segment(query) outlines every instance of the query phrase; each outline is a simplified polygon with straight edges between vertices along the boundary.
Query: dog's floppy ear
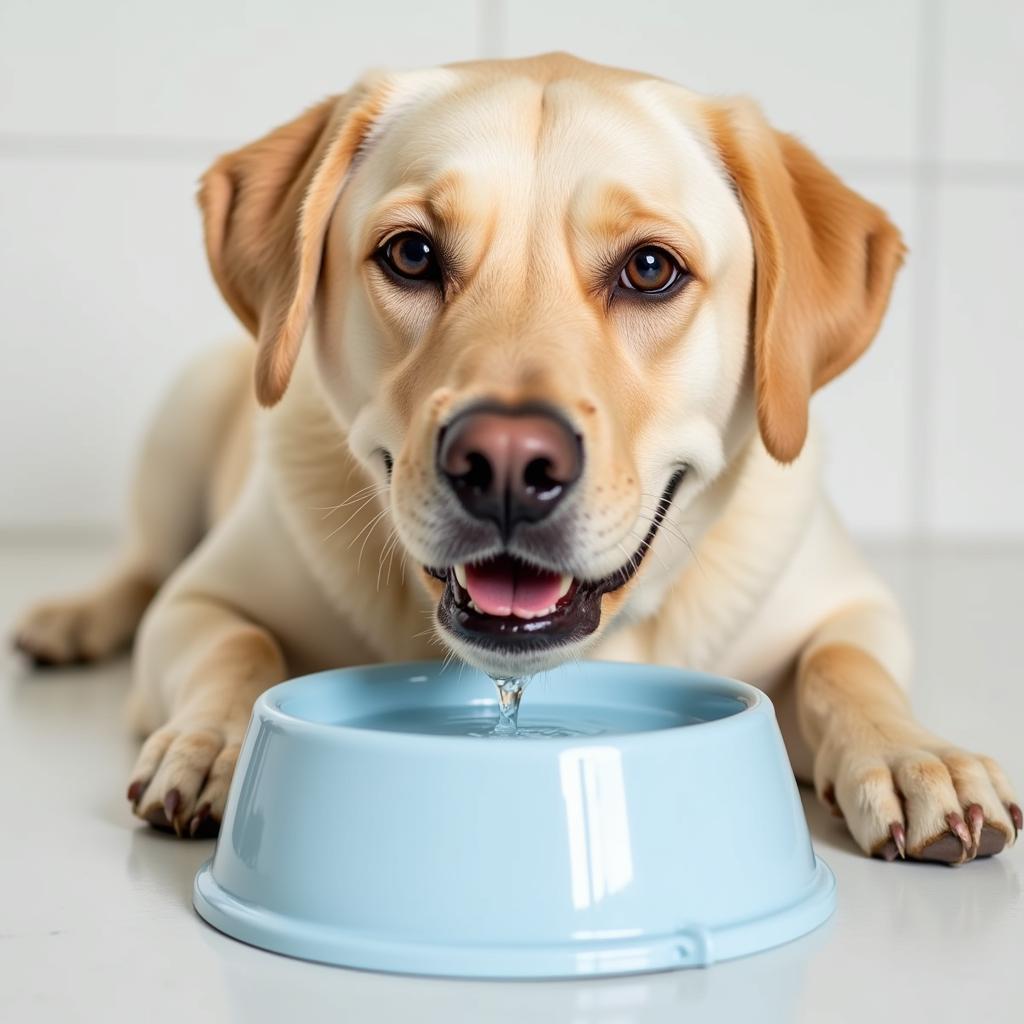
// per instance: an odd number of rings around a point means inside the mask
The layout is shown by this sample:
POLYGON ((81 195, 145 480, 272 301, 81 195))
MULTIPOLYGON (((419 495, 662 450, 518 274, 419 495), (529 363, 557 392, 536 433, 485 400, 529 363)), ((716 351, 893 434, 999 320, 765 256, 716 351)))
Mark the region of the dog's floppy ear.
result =
POLYGON ((202 178, 199 194, 208 259, 217 285, 234 312, 256 338, 258 349, 255 377, 256 395, 264 406, 274 405, 284 394, 312 308, 328 222, 349 166, 380 111, 385 91, 382 85, 361 84, 345 96, 329 98, 256 142, 220 157, 202 178))
POLYGON ((839 374, 862 354, 877 332, 905 249, 899 232, 880 209, 846 186, 794 137, 772 130, 756 105, 743 99, 711 105, 708 122, 717 151, 739 194, 754 242, 755 272, 752 319, 758 425, 766 448, 777 460, 788 463, 798 456, 806 439, 809 401, 812 392, 839 374))

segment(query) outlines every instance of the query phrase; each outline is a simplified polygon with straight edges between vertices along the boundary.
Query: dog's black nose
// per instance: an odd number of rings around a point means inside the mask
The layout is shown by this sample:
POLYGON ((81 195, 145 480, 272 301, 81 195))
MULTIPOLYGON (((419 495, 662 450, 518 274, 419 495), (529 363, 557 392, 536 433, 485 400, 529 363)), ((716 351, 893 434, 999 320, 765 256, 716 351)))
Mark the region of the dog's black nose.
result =
POLYGON ((442 432, 437 454, 438 468, 468 512, 476 518, 494 520, 506 540, 518 523, 539 521, 551 513, 580 477, 583 463, 582 440, 561 417, 554 413, 530 408, 504 410, 488 406, 468 409, 455 418, 442 432))

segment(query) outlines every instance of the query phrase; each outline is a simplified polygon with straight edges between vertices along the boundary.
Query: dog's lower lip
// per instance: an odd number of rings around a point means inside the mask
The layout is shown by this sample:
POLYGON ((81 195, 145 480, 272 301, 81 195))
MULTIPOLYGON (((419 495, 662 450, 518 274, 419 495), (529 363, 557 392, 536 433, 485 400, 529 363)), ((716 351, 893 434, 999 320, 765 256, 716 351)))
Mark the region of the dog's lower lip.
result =
MULTIPOLYGON (((460 638, 477 646, 515 650, 551 647, 583 639, 595 631, 600 623, 602 596, 623 587, 638 570, 657 533, 658 529, 685 474, 685 468, 680 468, 669 480, 644 539, 623 567, 597 580, 573 579, 569 587, 552 607, 526 617, 514 614, 486 614, 475 605, 465 587, 465 568, 460 565, 458 573, 454 565, 442 568, 425 567, 427 573, 446 584, 437 609, 439 624, 460 638)), ((498 556, 507 560, 510 572, 519 567, 526 569, 527 564, 508 555, 498 556)))

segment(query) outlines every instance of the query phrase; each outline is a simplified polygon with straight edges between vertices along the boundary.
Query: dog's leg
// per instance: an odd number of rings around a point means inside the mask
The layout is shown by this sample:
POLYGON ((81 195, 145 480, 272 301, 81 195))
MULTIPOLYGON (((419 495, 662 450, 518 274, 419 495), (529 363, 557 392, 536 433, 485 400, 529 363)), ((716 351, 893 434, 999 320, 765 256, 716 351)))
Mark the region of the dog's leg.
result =
POLYGON ((136 686, 151 691, 147 700, 163 705, 167 719, 144 743, 132 773, 128 796, 137 815, 158 827, 172 828, 180 835, 207 835, 217 832, 222 815, 230 781, 254 701, 264 690, 286 678, 285 661, 275 638, 221 601, 202 595, 180 592, 155 606, 143 625, 137 649, 136 686))
POLYGON ((30 608, 15 626, 13 644, 38 665, 91 662, 108 656, 129 645, 145 610, 156 591, 199 541, 210 521, 206 511, 215 474, 219 444, 246 388, 253 356, 242 344, 214 350, 194 362, 169 391, 145 436, 137 465, 131 504, 128 536, 114 568, 99 582, 78 593, 45 600, 30 608))
MULTIPOLYGON (((818 797, 844 820, 863 851, 892 860, 898 856, 957 864, 981 856, 994 855, 1013 842, 1022 825, 1021 810, 1001 769, 991 758, 967 752, 935 736, 916 721, 896 676, 905 669, 886 667, 907 660, 891 653, 901 647, 902 624, 894 609, 858 605, 838 614, 820 627, 799 658, 794 691, 796 721, 813 760, 813 780, 818 797)), ((780 723, 788 719, 784 709, 780 709, 780 723)))

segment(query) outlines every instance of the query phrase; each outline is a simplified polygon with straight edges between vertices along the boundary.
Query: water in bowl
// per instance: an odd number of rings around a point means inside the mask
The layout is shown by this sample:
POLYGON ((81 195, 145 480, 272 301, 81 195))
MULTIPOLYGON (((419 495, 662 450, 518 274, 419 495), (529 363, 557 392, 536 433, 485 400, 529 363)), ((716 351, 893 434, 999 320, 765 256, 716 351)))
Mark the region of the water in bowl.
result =
POLYGON ((342 721, 344 726, 392 732, 479 738, 505 737, 519 739, 565 738, 652 731, 696 723, 698 719, 669 710, 651 707, 566 705, 545 703, 523 709, 515 733, 497 733, 496 708, 492 700, 480 704, 400 707, 342 721))
POLYGON ((560 705, 544 702, 537 705, 520 720, 520 710, 523 696, 531 677, 493 677, 498 701, 478 700, 468 706, 428 705, 400 706, 341 721, 337 724, 356 728, 392 732, 447 736, 516 738, 521 739, 582 737, 652 731, 699 723, 703 719, 677 709, 639 705, 560 705))

